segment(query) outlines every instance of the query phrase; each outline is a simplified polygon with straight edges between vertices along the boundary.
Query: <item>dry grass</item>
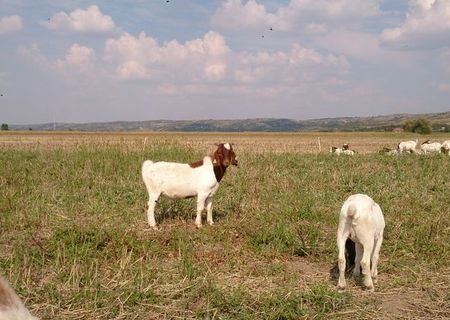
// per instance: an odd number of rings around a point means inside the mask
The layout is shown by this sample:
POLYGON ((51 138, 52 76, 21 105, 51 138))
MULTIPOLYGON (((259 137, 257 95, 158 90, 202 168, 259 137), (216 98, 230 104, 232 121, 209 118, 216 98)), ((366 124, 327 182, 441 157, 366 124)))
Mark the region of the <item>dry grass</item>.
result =
MULTIPOLYGON (((117 134, 9 132, 0 134, 0 224, 0 269, 35 313, 44 319, 254 319, 345 318, 376 319, 444 319, 450 317, 450 270, 448 264, 450 257, 450 178, 448 168, 450 157, 442 155, 430 156, 407 155, 395 157, 373 154, 383 147, 394 147, 400 140, 422 138, 407 134, 379 133, 310 133, 271 134, 129 133, 117 134), (195 200, 173 202, 164 200, 157 207, 161 233, 147 229, 145 214, 146 194, 138 173, 143 159, 186 161, 196 160, 214 148, 211 144, 219 141, 233 141, 241 166, 229 169, 214 200, 215 226, 197 230, 193 223, 195 200), (387 220, 386 238, 381 251, 380 278, 375 294, 364 293, 357 282, 350 280, 348 293, 338 294, 329 272, 336 259, 335 234, 338 209, 347 195, 357 192, 367 193, 380 203, 387 220), (327 153, 329 146, 345 143, 361 153, 353 157, 334 157, 327 153), (318 153, 318 137, 322 147, 322 154, 318 153)), ((439 141, 450 139, 450 134, 434 135, 426 138, 439 141)))
POLYGON ((218 142, 229 141, 236 144, 238 149, 253 152, 273 152, 277 153, 290 152, 308 153, 327 152, 331 146, 340 146, 344 143, 349 143, 351 148, 362 154, 377 152, 384 147, 395 148, 400 141, 417 139, 420 141, 430 139, 434 141, 449 140, 450 134, 440 133, 424 136, 408 133, 393 133, 389 132, 383 133, 376 132, 346 133, 305 132, 301 133, 182 133, 176 132, 170 133, 164 132, 138 133, 132 132, 118 133, 48 132, 21 132, 7 131, 0 133, 0 146, 4 148, 19 148, 40 149, 63 148, 71 149, 83 147, 110 146, 116 145, 134 150, 142 149, 154 143, 175 144, 193 148, 211 149, 211 145, 218 142))

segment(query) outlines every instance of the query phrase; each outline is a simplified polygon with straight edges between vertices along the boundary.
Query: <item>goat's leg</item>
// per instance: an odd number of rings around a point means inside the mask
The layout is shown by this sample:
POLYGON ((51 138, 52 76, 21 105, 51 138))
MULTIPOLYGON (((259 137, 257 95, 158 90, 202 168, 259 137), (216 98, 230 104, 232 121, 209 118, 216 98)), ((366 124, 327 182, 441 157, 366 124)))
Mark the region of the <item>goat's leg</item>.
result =
POLYGON ((371 273, 373 280, 374 283, 376 283, 378 274, 377 271, 377 266, 379 259, 379 253, 383 239, 383 234, 382 232, 380 236, 377 240, 375 244, 374 250, 372 256, 372 266, 371 273))
POLYGON ((364 285, 367 290, 372 291, 374 290, 374 288, 371 276, 370 265, 370 260, 372 255, 374 244, 373 240, 371 241, 367 241, 363 242, 363 255, 361 261, 362 275, 363 273, 364 279, 364 285))
POLYGON ((207 221, 209 225, 213 225, 214 221, 213 223, 212 208, 212 198, 211 196, 206 199, 207 221))
POLYGON ((346 264, 345 251, 345 244, 348 236, 348 232, 341 232, 341 230, 339 227, 337 236, 338 256, 338 263, 339 273, 338 286, 337 284, 338 290, 344 290, 346 286, 345 273, 346 264))
POLYGON ((205 208, 205 204, 207 196, 208 195, 198 194, 197 201, 197 213, 195 223, 198 229, 199 228, 202 226, 201 215, 203 211, 205 208))
POLYGON ((352 276, 355 277, 359 277, 361 273, 361 263, 363 252, 363 246, 359 243, 355 243, 355 249, 356 253, 355 260, 355 266, 353 270, 352 276))
POLYGON ((148 209, 147 213, 148 223, 151 228, 156 229, 157 229, 156 226, 155 216, 154 212, 156 204, 160 195, 155 193, 151 193, 150 195, 149 193, 148 209))

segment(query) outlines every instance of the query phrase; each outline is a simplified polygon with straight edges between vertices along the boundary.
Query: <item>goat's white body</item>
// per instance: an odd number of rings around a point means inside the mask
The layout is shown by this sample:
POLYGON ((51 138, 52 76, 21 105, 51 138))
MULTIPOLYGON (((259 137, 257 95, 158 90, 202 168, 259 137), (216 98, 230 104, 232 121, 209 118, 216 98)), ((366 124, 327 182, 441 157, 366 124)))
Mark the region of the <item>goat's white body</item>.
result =
POLYGON ((333 148, 330 148, 330 153, 333 153, 339 155, 344 151, 340 148, 335 148, 333 151, 333 148))
POLYGON ((31 315, 20 299, 8 283, 0 275, 0 302, 5 302, 5 304, 0 304, 0 320, 36 320, 39 319, 31 315))
POLYGON ((342 154, 347 155, 353 155, 356 153, 352 150, 348 149, 347 150, 343 150, 342 153, 342 154))
POLYGON ((385 223, 381 208, 369 196, 361 194, 356 194, 349 197, 344 203, 340 212, 338 229, 337 234, 337 242, 339 253, 339 274, 338 289, 344 289, 346 285, 345 276, 345 243, 348 237, 355 242, 356 255, 353 275, 357 277, 360 273, 360 265, 364 276, 364 284, 367 289, 373 291, 373 282, 372 277, 376 282, 377 274, 377 267, 379 255, 379 251, 383 240, 383 234, 385 223))
POLYGON ((424 154, 429 153, 436 153, 434 152, 440 153, 441 151, 441 143, 437 142, 433 142, 435 143, 426 143, 422 144, 420 148, 421 150, 424 154))
POLYGON ((448 141, 444 141, 441 146, 441 151, 449 155, 450 155, 450 140, 446 140, 448 141))
POLYGON ((35 320, 39 319, 31 315, 29 311, 24 307, 22 308, 12 309, 8 309, 4 310, 0 309, 0 320, 35 320))
POLYGON ((397 155, 399 154, 399 150, 397 149, 391 149, 393 150, 389 150, 389 151, 385 153, 388 155, 397 155))
POLYGON ((197 196, 197 209, 196 226, 201 227, 201 213, 206 207, 207 211, 207 220, 209 224, 213 225, 212 212, 212 197, 218 189, 219 185, 216 178, 211 157, 207 156, 203 158, 203 165, 193 168, 188 164, 169 162, 153 162, 148 160, 143 163, 142 170, 142 176, 149 195, 148 208, 148 223, 152 228, 156 228, 156 222, 154 216, 154 211, 157 200, 162 195, 172 199, 179 199, 193 197, 197 196))
POLYGON ((417 140, 415 141, 408 141, 400 142, 398 146, 398 149, 399 153, 408 152, 412 153, 416 153, 416 146, 418 141, 417 140))

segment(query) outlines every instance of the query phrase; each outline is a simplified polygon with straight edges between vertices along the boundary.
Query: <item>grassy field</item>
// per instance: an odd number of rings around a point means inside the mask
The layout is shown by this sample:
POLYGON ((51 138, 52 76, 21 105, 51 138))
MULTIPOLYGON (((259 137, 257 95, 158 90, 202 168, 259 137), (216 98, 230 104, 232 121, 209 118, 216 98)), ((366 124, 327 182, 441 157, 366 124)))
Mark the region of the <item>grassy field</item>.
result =
MULTIPOLYGON (((400 141, 425 137, 407 134, 379 133, 271 133, 218 134, 188 133, 114 134, 7 132, 0 135, 0 271, 10 282, 34 314, 44 319, 323 319, 450 319, 450 157, 443 155, 413 155, 389 156, 376 154, 383 147, 393 147, 400 141), (215 226, 194 227, 195 199, 172 201, 164 199, 157 206, 158 232, 148 228, 145 214, 147 195, 140 176, 140 167, 144 159, 192 162, 214 150, 213 142, 233 141, 240 166, 228 169, 213 203, 215 226), (354 193, 366 193, 381 205, 387 223, 379 268, 379 280, 374 293, 363 292, 359 281, 350 279, 345 294, 335 290, 336 281, 330 272, 337 259, 335 237, 339 209, 346 197, 354 193), (346 142, 359 153, 353 157, 333 156, 327 152, 331 145, 338 146, 346 142)), ((425 138, 441 141, 450 139, 450 134, 434 134, 425 138)))

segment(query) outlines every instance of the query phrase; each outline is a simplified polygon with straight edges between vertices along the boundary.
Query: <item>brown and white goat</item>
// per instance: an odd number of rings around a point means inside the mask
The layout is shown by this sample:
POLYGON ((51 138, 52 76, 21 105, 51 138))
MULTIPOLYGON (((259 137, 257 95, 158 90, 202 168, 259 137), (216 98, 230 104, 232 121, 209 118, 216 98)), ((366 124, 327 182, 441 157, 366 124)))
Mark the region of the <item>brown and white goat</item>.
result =
POLYGON ((345 144, 342 145, 342 148, 338 148, 334 146, 333 145, 330 149, 330 153, 334 153, 338 155, 342 154, 347 155, 354 155, 355 153, 355 151, 349 149, 349 145, 345 143, 345 144))
POLYGON ((201 227, 201 214, 206 207, 207 213, 207 222, 211 225, 213 224, 212 211, 212 198, 219 186, 228 166, 238 164, 237 158, 230 143, 222 143, 217 145, 215 152, 194 163, 189 164, 169 162, 154 162, 147 160, 143 163, 142 170, 142 176, 149 195, 147 216, 148 214, 148 223, 152 228, 156 229, 156 223, 154 213, 155 207, 158 200, 161 195, 165 196, 172 199, 180 199, 189 198, 197 196, 197 214, 195 222, 197 227, 201 227))

